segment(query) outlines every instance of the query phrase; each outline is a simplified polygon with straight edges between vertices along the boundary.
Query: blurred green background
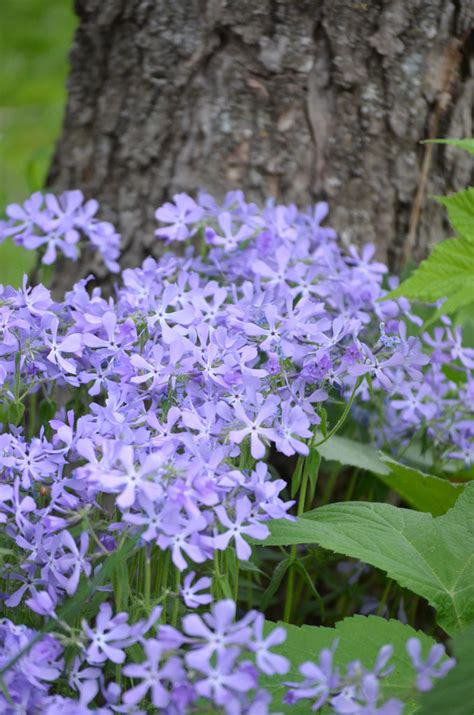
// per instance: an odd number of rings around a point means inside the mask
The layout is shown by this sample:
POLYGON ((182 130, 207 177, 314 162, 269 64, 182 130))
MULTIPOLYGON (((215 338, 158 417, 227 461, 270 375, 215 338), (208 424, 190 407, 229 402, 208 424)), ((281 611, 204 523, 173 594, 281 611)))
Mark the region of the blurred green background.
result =
MULTIPOLYGON (((0 212, 2 218, 7 203, 23 201, 31 192, 42 188, 56 139, 60 131, 66 96, 65 83, 68 71, 68 54, 72 41, 75 23, 71 0, 0 0, 0 212)), ((29 269, 34 261, 34 254, 15 247, 11 242, 4 242, 0 247, 0 283, 19 284, 25 270, 29 269)))

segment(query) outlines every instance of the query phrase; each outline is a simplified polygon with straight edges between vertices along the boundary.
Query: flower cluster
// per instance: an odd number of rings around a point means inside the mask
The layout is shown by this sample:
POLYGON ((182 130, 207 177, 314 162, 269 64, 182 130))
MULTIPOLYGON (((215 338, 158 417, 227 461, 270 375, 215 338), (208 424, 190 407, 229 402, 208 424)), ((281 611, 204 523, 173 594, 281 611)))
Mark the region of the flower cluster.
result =
MULTIPOLYGON (((374 667, 369 671, 358 659, 348 663, 344 672, 334 665, 334 653, 339 642, 335 641, 331 649, 322 649, 317 663, 309 661, 302 664, 299 669, 304 681, 287 683, 290 688, 285 697, 285 702, 290 705, 303 700, 311 700, 311 711, 318 711, 325 706, 330 706, 332 712, 340 714, 369 715, 403 715, 404 703, 395 697, 382 702, 380 687, 380 681, 391 673, 395 666, 389 663, 393 653, 393 647, 387 644, 380 649, 374 667)), ((443 678, 455 665, 454 658, 446 658, 444 646, 437 644, 432 647, 425 661, 421 658, 422 648, 420 640, 412 636, 407 642, 406 650, 416 674, 415 689, 424 693, 433 687, 433 680, 443 678)))
MULTIPOLYGON (((373 419, 377 440, 383 444, 409 444, 412 439, 425 433, 433 452, 442 463, 452 462, 457 466, 464 464, 468 470, 474 463, 474 424, 472 406, 474 402, 474 349, 463 346, 461 326, 454 327, 446 316, 442 321, 443 325, 435 328, 433 334, 426 332, 422 334, 422 341, 430 356, 430 369, 425 371, 422 385, 415 379, 402 379, 396 384, 390 397, 385 402, 383 424, 373 419)), ((374 417, 372 410, 369 420, 374 417)))
POLYGON ((78 248, 81 236, 86 238, 94 248, 99 251, 108 269, 113 272, 118 272, 119 268, 118 264, 120 237, 110 223, 95 219, 98 208, 97 200, 85 201, 81 191, 76 190, 63 193, 59 198, 51 194, 43 196, 41 192, 34 193, 22 206, 15 204, 9 205, 6 210, 8 220, 0 223, 0 242, 10 236, 16 244, 29 250, 42 249, 42 262, 47 265, 54 263, 59 252, 69 259, 77 260, 79 253, 78 248))
MULTIPOLYGON (((144 697, 173 714, 202 696, 233 713, 265 713, 269 696, 257 687, 256 672, 285 673, 283 660, 268 654, 267 645, 282 641, 278 629, 268 642, 262 634, 262 618, 252 612, 236 625, 230 601, 216 602, 207 616, 185 615, 182 634, 167 626, 158 630, 156 639, 144 636, 154 626, 150 585, 158 583, 166 595, 170 560, 178 580, 174 595, 179 609, 208 605, 226 592, 218 577, 212 583, 207 573, 233 572, 252 555, 248 539, 265 540, 270 519, 293 519, 287 485, 272 465, 272 454, 306 457, 327 432, 327 414, 355 401, 360 415, 366 413, 370 398, 388 403, 383 424, 368 414, 381 439, 400 429, 405 442, 426 428, 443 456, 472 463, 473 423, 464 402, 453 398, 453 376, 445 370, 447 358, 459 375, 467 398, 474 390, 472 355, 448 322, 423 343, 406 330, 418 321, 405 301, 384 300, 387 268, 374 260, 374 247, 341 249, 331 228, 320 226, 328 210, 323 202, 308 212, 270 203, 262 210, 234 191, 219 205, 205 193, 195 201, 182 193, 157 211, 159 239, 189 243, 180 256, 168 253, 158 260, 148 257, 139 268, 124 270, 111 297, 82 279, 58 302, 45 285, 0 286, 0 406, 6 430, 0 437, 0 518, 9 551, 2 567, 6 607, 28 607, 31 615, 60 619, 61 604, 76 593, 81 580, 97 577, 112 553, 133 538, 137 550, 129 582, 150 619, 130 626, 127 615, 102 604, 95 624, 69 636, 80 650, 71 686, 80 693, 79 715, 99 693, 106 712, 133 712, 144 697), (124 692, 103 681, 103 666, 110 662, 123 666, 122 673, 135 684, 124 692), (125 648, 142 645, 147 660, 125 664, 125 648)), ((118 270, 118 236, 111 225, 95 219, 96 201, 84 202, 81 192, 68 192, 59 198, 34 194, 22 207, 10 206, 0 232, 27 248, 43 248, 42 262, 53 263, 57 250, 75 260, 81 234, 97 247, 111 270, 118 270)), ((64 712, 62 697, 56 695, 42 712, 64 712)), ((353 694, 357 703, 370 685, 369 680, 353 694)), ((32 697, 43 697, 46 688, 40 682, 32 697)), ((108 582, 101 587, 106 595, 116 588, 108 582)))
MULTIPOLYGON (((22 414, 26 402, 28 430, 15 427, 1 437, 0 465, 3 469, 0 515, 8 534, 25 558, 8 567, 6 577, 12 588, 6 604, 16 606, 24 599, 35 611, 53 610, 66 596, 74 594, 81 575, 89 576, 96 560, 126 534, 137 533, 149 550, 169 551, 176 569, 209 561, 233 544, 238 558, 246 561, 252 552, 246 538, 265 540, 268 519, 287 518, 292 502, 285 497, 286 481, 273 475, 265 458, 270 447, 286 456, 308 454, 311 442, 318 439, 325 407, 356 394, 361 406, 370 393, 363 377, 370 377, 370 391, 390 403, 387 412, 404 410, 402 420, 387 421, 417 430, 428 416, 436 420, 430 427, 440 437, 447 419, 457 418, 449 434, 472 438, 472 418, 459 419, 465 408, 461 402, 454 403, 440 377, 450 343, 435 332, 436 350, 431 362, 416 338, 407 336, 403 302, 382 301, 385 266, 373 261, 373 249, 341 251, 332 230, 319 226, 328 209, 323 203, 307 214, 290 207, 268 205, 262 212, 235 192, 220 207, 206 194, 197 203, 183 194, 157 212, 157 217, 173 223, 157 233, 175 241, 193 236, 201 252, 191 246, 182 257, 167 253, 159 262, 149 257, 140 268, 125 270, 114 297, 106 297, 84 279, 75 285, 62 302, 55 302, 44 285, 1 288, 0 300, 2 343, 0 375, 7 422, 22 414), (427 409, 427 389, 443 383, 446 399, 437 399, 436 415, 427 409), (408 395, 419 407, 404 406, 400 394, 408 395), (47 418, 38 426, 38 399, 47 418)), ((78 216, 91 216, 97 205, 82 207, 82 196, 70 191, 60 202, 47 197, 46 216, 63 206, 61 215, 79 223, 78 216)), ((458 367, 468 372, 471 360, 456 331, 458 367)), ((33 195, 24 216, 40 212, 40 199, 33 195)), ((25 218, 22 236, 33 230, 25 218)), ((466 391, 474 384, 469 372, 466 391)))
MULTIPOLYGON (((284 643, 286 636, 284 628, 278 626, 265 635, 263 615, 253 610, 237 621, 235 604, 231 599, 215 602, 210 612, 200 615, 194 612, 183 617, 181 630, 158 624, 162 608, 155 608, 148 619, 130 625, 128 613, 113 614, 108 602, 102 603, 93 626, 83 619, 81 628, 67 639, 75 645, 77 654, 65 664, 62 634, 41 636, 25 626, 15 626, 6 618, 0 624, 0 666, 14 663, 6 672, 4 681, 8 694, 0 693, 2 713, 12 715, 19 712, 74 715, 127 713, 142 714, 148 701, 163 715, 182 715, 192 711, 203 700, 229 715, 269 715, 273 696, 261 684, 261 677, 281 679, 291 669, 287 658, 270 650, 284 643), (52 684, 61 677, 67 681, 72 698, 48 693, 52 684), (127 684, 124 688, 110 677, 115 666, 119 666, 127 684), (97 697, 104 703, 97 709, 91 705, 97 697), (133 646, 135 656, 129 658, 133 646)), ((382 646, 373 668, 369 670, 358 660, 348 663, 344 673, 333 664, 336 640, 331 648, 320 651, 318 663, 305 661, 299 668, 304 681, 285 683, 289 688, 283 700, 288 706, 309 699, 312 711, 319 711, 325 704, 335 713, 401 715, 404 706, 400 700, 392 698, 381 704, 380 682, 394 670, 389 663, 394 650, 391 645, 382 646)), ((412 637, 405 645, 415 671, 414 689, 424 693, 433 687, 433 680, 444 677, 455 664, 454 658, 446 658, 443 645, 434 645, 425 661, 421 657, 421 642, 412 637)))
POLYGON ((284 642, 286 635, 283 628, 277 626, 268 636, 263 634, 263 615, 251 610, 240 620, 235 620, 235 604, 231 599, 215 602, 210 612, 201 616, 196 613, 186 615, 182 621, 182 632, 171 626, 157 625, 162 608, 155 608, 148 619, 130 625, 128 613, 113 614, 109 603, 103 603, 93 625, 84 620, 81 629, 68 638, 80 652, 65 665, 61 635, 41 637, 28 651, 27 646, 37 634, 24 626, 15 626, 5 618, 0 624, 0 665, 4 666, 12 660, 17 659, 6 672, 5 681, 9 696, 0 693, 1 712, 7 715, 20 712, 77 715, 93 712, 108 715, 115 713, 141 713, 147 696, 157 711, 171 715, 189 712, 201 697, 230 714, 266 715, 271 698, 270 694, 258 685, 260 675, 283 675, 288 672, 289 662, 282 656, 271 652, 271 648, 284 642), (48 694, 49 684, 61 677, 65 677, 75 698, 66 698, 48 694), (134 685, 124 689, 105 675, 110 664, 123 666, 121 672, 134 685), (93 711, 89 706, 98 695, 105 706, 93 711), (131 662, 127 654, 133 645, 140 654, 131 662))

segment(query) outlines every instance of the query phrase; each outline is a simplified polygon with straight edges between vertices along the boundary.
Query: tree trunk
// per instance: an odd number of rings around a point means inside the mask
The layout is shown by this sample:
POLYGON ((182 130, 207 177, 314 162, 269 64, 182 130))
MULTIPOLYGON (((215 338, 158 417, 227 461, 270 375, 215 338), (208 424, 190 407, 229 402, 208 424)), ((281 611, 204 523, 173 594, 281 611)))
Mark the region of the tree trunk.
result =
POLYGON ((444 236, 443 213, 426 197, 465 186, 472 179, 471 158, 450 148, 418 144, 421 139, 438 136, 472 136, 474 80, 473 40, 474 4, 470 0, 75 0, 80 21, 71 54, 68 103, 62 132, 47 181, 55 190, 78 188, 102 201, 104 217, 114 221, 124 238, 124 265, 135 265, 156 246, 154 209, 178 191, 196 192, 201 187, 219 196, 230 189, 242 188, 249 199, 263 202, 268 196, 302 205, 326 198, 331 206, 330 221, 345 239, 355 242, 375 241, 379 255, 397 268, 409 254, 418 259, 432 243, 444 236))

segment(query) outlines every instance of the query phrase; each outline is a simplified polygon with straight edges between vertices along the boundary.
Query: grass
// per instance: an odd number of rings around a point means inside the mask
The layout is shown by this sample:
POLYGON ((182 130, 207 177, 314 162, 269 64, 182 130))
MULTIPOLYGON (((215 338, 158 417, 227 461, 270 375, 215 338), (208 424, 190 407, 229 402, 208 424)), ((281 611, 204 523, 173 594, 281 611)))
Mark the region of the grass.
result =
MULTIPOLYGON (((33 191, 42 188, 56 138, 60 130, 66 95, 65 82, 68 71, 67 57, 76 21, 70 0, 0 0, 0 39, 2 66, 0 72, 0 212, 9 203, 23 200, 33 191)), ((20 284, 23 272, 28 271, 34 261, 34 254, 15 247, 10 241, 0 245, 0 283, 20 284)))

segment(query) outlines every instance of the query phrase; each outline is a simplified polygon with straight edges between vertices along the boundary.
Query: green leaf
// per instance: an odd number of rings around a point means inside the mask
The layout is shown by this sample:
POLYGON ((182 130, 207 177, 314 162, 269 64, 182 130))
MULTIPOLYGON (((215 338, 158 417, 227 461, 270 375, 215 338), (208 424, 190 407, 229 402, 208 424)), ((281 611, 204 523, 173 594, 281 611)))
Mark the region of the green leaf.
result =
POLYGON ((442 366, 441 370, 448 379, 456 384, 456 385, 461 386, 465 385, 467 378, 467 373, 462 369, 460 369, 449 363, 447 363, 442 366))
POLYGON ((474 139, 469 138, 467 139, 436 139, 423 141, 422 143, 443 144, 453 146, 460 149, 464 150, 473 155, 474 155, 474 139))
MULTIPOLYGON (((413 698, 413 685, 415 678, 415 673, 405 649, 406 641, 411 637, 416 637, 421 640, 424 658, 434 643, 431 638, 398 621, 384 619, 380 617, 357 615, 337 623, 335 628, 310 626, 306 625, 301 627, 280 623, 287 631, 287 640, 279 647, 272 650, 290 659, 291 671, 283 678, 265 677, 262 683, 273 695, 273 708, 280 712, 302 715, 310 712, 309 700, 290 706, 282 705, 282 698, 287 690, 283 683, 303 680, 298 670, 299 665, 308 660, 316 661, 319 653, 323 648, 331 648, 335 640, 339 640, 335 654, 335 665, 344 668, 348 662, 359 659, 367 669, 373 668, 380 647, 391 643, 395 649, 391 661, 395 667, 393 672, 381 682, 382 698, 396 697, 407 702, 404 715, 415 712, 417 706, 413 698)), ((277 624, 266 622, 265 631, 267 635, 277 624)))
POLYGON ((425 329, 427 329, 441 317, 444 315, 457 314, 457 320, 459 321, 460 317, 459 312, 464 309, 470 306, 474 303, 474 299, 472 289, 472 285, 469 280, 466 285, 459 288, 458 292, 450 296, 434 313, 424 324, 425 329))
POLYGON ((384 464, 376 450, 365 444, 343 437, 333 436, 326 442, 318 447, 318 449, 323 459, 330 461, 336 461, 342 464, 369 471, 379 475, 390 475, 390 468, 384 464))
POLYGON ((420 698, 421 709, 418 711, 418 715, 461 715, 472 715, 474 710, 474 627, 471 627, 454 638, 452 644, 452 648, 458 664, 442 679, 438 681, 433 689, 420 698))
POLYGON ((461 235, 472 241, 474 240, 474 188, 470 187, 465 190, 449 196, 435 196, 436 201, 446 207, 451 225, 461 235))
POLYGON ((307 497, 309 504, 313 504, 318 480, 321 460, 321 455, 319 451, 315 449, 312 449, 305 463, 305 472, 308 476, 308 485, 309 487, 307 497))
POLYGON ((321 615, 321 619, 324 620, 325 612, 324 602, 321 596, 317 590, 312 579, 303 562, 301 561, 295 560, 291 562, 291 567, 296 569, 300 573, 319 605, 321 615))
POLYGON ((386 295, 383 300, 404 296, 411 299, 432 302, 445 298, 449 301, 443 305, 441 313, 453 312, 461 306, 474 302, 474 242, 461 237, 453 239, 448 239, 436 245, 428 258, 420 264, 419 268, 397 288, 386 295))
POLYGON ((226 575, 219 575, 218 577, 214 577, 220 588, 224 598, 233 599, 234 595, 231 589, 228 579, 226 575))
POLYGON ((396 492, 409 504, 417 510, 431 513, 434 516, 439 516, 445 513, 454 506, 465 485, 461 484, 454 484, 446 479, 439 478, 402 464, 385 455, 381 455, 382 462, 391 469, 389 475, 378 475, 379 479, 396 492))
POLYGON ((300 488, 303 470, 304 463, 304 459, 303 455, 299 455, 297 461, 291 480, 291 498, 293 499, 298 492, 300 488))
POLYGON ((57 409, 57 403, 53 400, 45 399, 41 401, 39 409, 39 420, 41 425, 45 427, 49 425, 49 421, 53 419, 56 413, 57 409))
POLYGON ((474 619, 474 485, 468 484, 454 506, 445 514, 436 518, 428 514, 378 503, 352 502, 328 505, 307 513, 294 522, 283 520, 268 522, 271 534, 265 541, 265 545, 316 544, 335 552, 358 559, 385 571, 390 578, 424 598, 437 610, 439 625, 450 634, 469 625, 474 619))
POLYGON ((454 484, 444 479, 439 478, 402 464, 367 445, 342 437, 334 436, 319 448, 323 458, 368 471, 376 475, 380 480, 397 493, 409 504, 416 509, 429 512, 435 516, 441 515, 453 506, 465 486, 461 484, 454 484))
POLYGON ((265 576, 265 572, 259 568, 251 561, 242 561, 240 562, 239 563, 239 570, 242 572, 248 572, 265 576))
POLYGON ((119 610, 127 610, 130 597, 130 578, 127 562, 122 562, 119 569, 117 567, 111 575, 111 580, 114 596, 119 610))
POLYGON ((291 563, 291 559, 288 557, 278 563, 278 564, 274 570, 269 584, 262 596, 261 601, 261 608, 264 612, 269 604, 272 598, 278 590, 287 571, 291 563))
POLYGON ((12 401, 8 406, 8 411, 7 415, 8 423, 15 426, 19 425, 25 412, 25 408, 24 404, 20 401, 12 401))

